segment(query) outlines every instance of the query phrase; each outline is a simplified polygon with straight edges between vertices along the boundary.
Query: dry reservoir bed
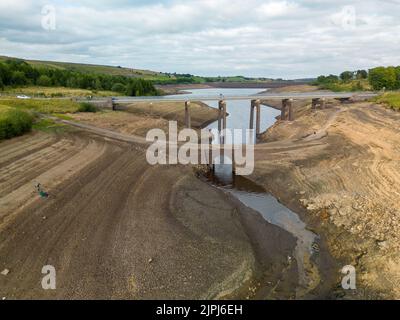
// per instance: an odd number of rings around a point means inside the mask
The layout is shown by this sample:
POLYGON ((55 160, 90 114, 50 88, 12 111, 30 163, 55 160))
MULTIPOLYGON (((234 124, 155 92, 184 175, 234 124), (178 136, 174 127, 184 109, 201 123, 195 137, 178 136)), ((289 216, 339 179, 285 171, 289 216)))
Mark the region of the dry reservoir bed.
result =
MULTIPOLYGON (((0 270, 9 269, 9 274, 0 276, 0 296, 8 299, 23 298, 68 298, 96 299, 107 298, 138 299, 180 298, 185 299, 234 297, 241 298, 254 296, 255 289, 249 290, 257 281, 265 277, 278 282, 295 243, 291 236, 282 230, 263 222, 257 214, 232 201, 223 193, 199 180, 190 167, 175 166, 151 167, 146 163, 143 147, 80 131, 58 134, 35 133, 0 143, 0 164, 1 180, 0 270), (43 265, 53 265, 57 272, 57 290, 44 291, 41 287, 43 265), (47 199, 40 198, 34 188, 34 182, 40 182, 49 194, 47 199), (274 238, 279 238, 279 245, 274 244, 274 238)), ((290 297, 292 289, 278 287, 273 293, 277 297, 290 297)))

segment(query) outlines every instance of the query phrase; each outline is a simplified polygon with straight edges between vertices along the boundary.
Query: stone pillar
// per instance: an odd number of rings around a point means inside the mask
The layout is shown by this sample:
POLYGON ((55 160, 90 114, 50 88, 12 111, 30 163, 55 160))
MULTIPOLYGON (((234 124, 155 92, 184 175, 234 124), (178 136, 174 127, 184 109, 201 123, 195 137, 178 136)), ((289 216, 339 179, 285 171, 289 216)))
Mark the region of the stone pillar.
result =
POLYGON ((212 170, 213 172, 214 168, 213 160, 212 153, 213 155, 212 149, 212 145, 213 137, 212 132, 213 131, 209 130, 209 157, 208 161, 210 170, 212 170))
POLYGON ((312 110, 316 110, 317 109, 317 105, 318 99, 314 99, 316 98, 312 99, 312 110))
POLYGON ((191 124, 190 107, 190 101, 186 101, 185 104, 185 127, 189 129, 191 128, 191 124))
POLYGON ((236 173, 236 169, 235 154, 235 146, 232 142, 232 158, 231 156, 232 162, 232 172, 234 176, 236 173))
POLYGON ((282 102, 281 117, 281 119, 282 121, 287 120, 286 110, 287 108, 288 99, 283 99, 282 102))
POLYGON ((109 108, 112 108, 110 109, 114 111, 116 110, 115 105, 113 101, 113 99, 114 98, 110 97, 107 102, 109 108))
POLYGON ((257 136, 260 135, 261 131, 260 129, 261 123, 261 104, 260 100, 256 100, 255 102, 256 112, 257 113, 256 120, 256 134, 257 136))
POLYGON ((224 100, 222 104, 223 114, 223 129, 224 131, 227 127, 227 112, 226 110, 227 106, 225 101, 224 100))
POLYGON ((325 109, 326 105, 326 100, 327 99, 324 98, 320 99, 320 103, 321 109, 325 109))
POLYGON ((223 101, 221 100, 219 101, 218 110, 219 111, 218 118, 218 131, 221 132, 222 130, 222 125, 223 109, 222 111, 223 105, 222 107, 223 101))
POLYGON ((293 101, 293 100, 294 99, 289 99, 287 103, 288 105, 288 119, 289 121, 293 121, 294 119, 293 101))
POLYGON ((251 101, 250 114, 250 125, 249 129, 251 130, 254 129, 254 112, 255 100, 253 100, 251 101))

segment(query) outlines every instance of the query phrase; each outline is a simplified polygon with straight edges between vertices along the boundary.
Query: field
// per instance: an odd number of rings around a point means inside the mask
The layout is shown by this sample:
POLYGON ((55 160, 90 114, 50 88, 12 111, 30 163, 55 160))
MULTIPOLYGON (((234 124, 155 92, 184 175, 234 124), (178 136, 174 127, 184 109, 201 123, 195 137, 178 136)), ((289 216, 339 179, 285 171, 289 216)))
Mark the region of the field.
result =
POLYGON ((107 91, 101 91, 80 89, 76 89, 61 87, 46 87, 32 86, 28 86, 29 87, 7 88, 5 91, 1 92, 3 97, 6 95, 25 95, 33 97, 42 98, 49 98, 72 97, 90 97, 88 96, 96 97, 100 97, 119 96, 122 94, 117 92, 107 91))
POLYGON ((70 99, 41 99, 43 100, 35 99, 27 99, 5 98, 0 99, 0 104, 5 106, 12 107, 17 109, 34 111, 42 113, 66 113, 77 112, 80 106, 80 104, 70 99))

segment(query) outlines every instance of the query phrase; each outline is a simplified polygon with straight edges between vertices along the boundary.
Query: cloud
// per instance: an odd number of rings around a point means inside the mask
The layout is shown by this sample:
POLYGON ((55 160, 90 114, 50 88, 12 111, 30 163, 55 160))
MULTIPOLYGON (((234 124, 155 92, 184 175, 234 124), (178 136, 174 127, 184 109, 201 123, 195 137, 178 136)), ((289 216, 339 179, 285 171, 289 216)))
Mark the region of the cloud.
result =
POLYGON ((286 1, 272 1, 267 3, 263 4, 259 7, 259 14, 264 17, 267 18, 282 16, 294 10, 297 6, 297 5, 293 3, 289 3, 286 1))
POLYGON ((63 1, 0 0, 0 54, 27 58, 117 65, 162 71, 189 73, 204 75, 231 75, 239 73, 248 76, 265 76, 290 78, 314 76, 329 73, 338 73, 346 69, 368 68, 381 64, 400 64, 398 53, 400 41, 400 1, 394 0, 377 1, 369 0, 312 0, 268 0, 175 0, 157 1, 147 0, 131 1, 125 0, 107 1, 103 0, 63 1), (41 27, 42 7, 49 4, 56 8, 56 30, 45 30, 41 27))

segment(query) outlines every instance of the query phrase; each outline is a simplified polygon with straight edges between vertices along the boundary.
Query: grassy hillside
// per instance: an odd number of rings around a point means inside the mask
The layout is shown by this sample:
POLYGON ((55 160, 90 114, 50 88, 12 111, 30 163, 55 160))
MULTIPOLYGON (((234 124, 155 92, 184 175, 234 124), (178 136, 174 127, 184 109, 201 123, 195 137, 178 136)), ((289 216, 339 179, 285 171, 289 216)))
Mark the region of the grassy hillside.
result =
POLYGON ((43 61, 35 60, 26 60, 3 56, 0 56, 0 62, 12 59, 13 60, 22 60, 24 61, 33 67, 49 69, 84 73, 85 74, 91 74, 113 76, 123 76, 131 78, 139 78, 151 81, 155 84, 161 85, 174 84, 193 84, 216 83, 267 83, 269 84, 276 81, 276 80, 268 78, 251 78, 240 76, 214 77, 202 77, 189 74, 165 73, 146 70, 135 69, 118 66, 110 66, 90 64, 86 64, 62 62, 43 61))
POLYGON ((36 60, 29 60, 13 58, 13 57, 0 56, 0 62, 11 59, 19 60, 23 60, 29 64, 34 67, 64 70, 77 71, 84 73, 91 73, 111 75, 118 76, 118 75, 123 76, 143 78, 148 78, 161 77, 164 75, 161 73, 144 70, 126 68, 115 66, 108 66, 87 64, 83 64, 63 62, 42 61, 36 60))

